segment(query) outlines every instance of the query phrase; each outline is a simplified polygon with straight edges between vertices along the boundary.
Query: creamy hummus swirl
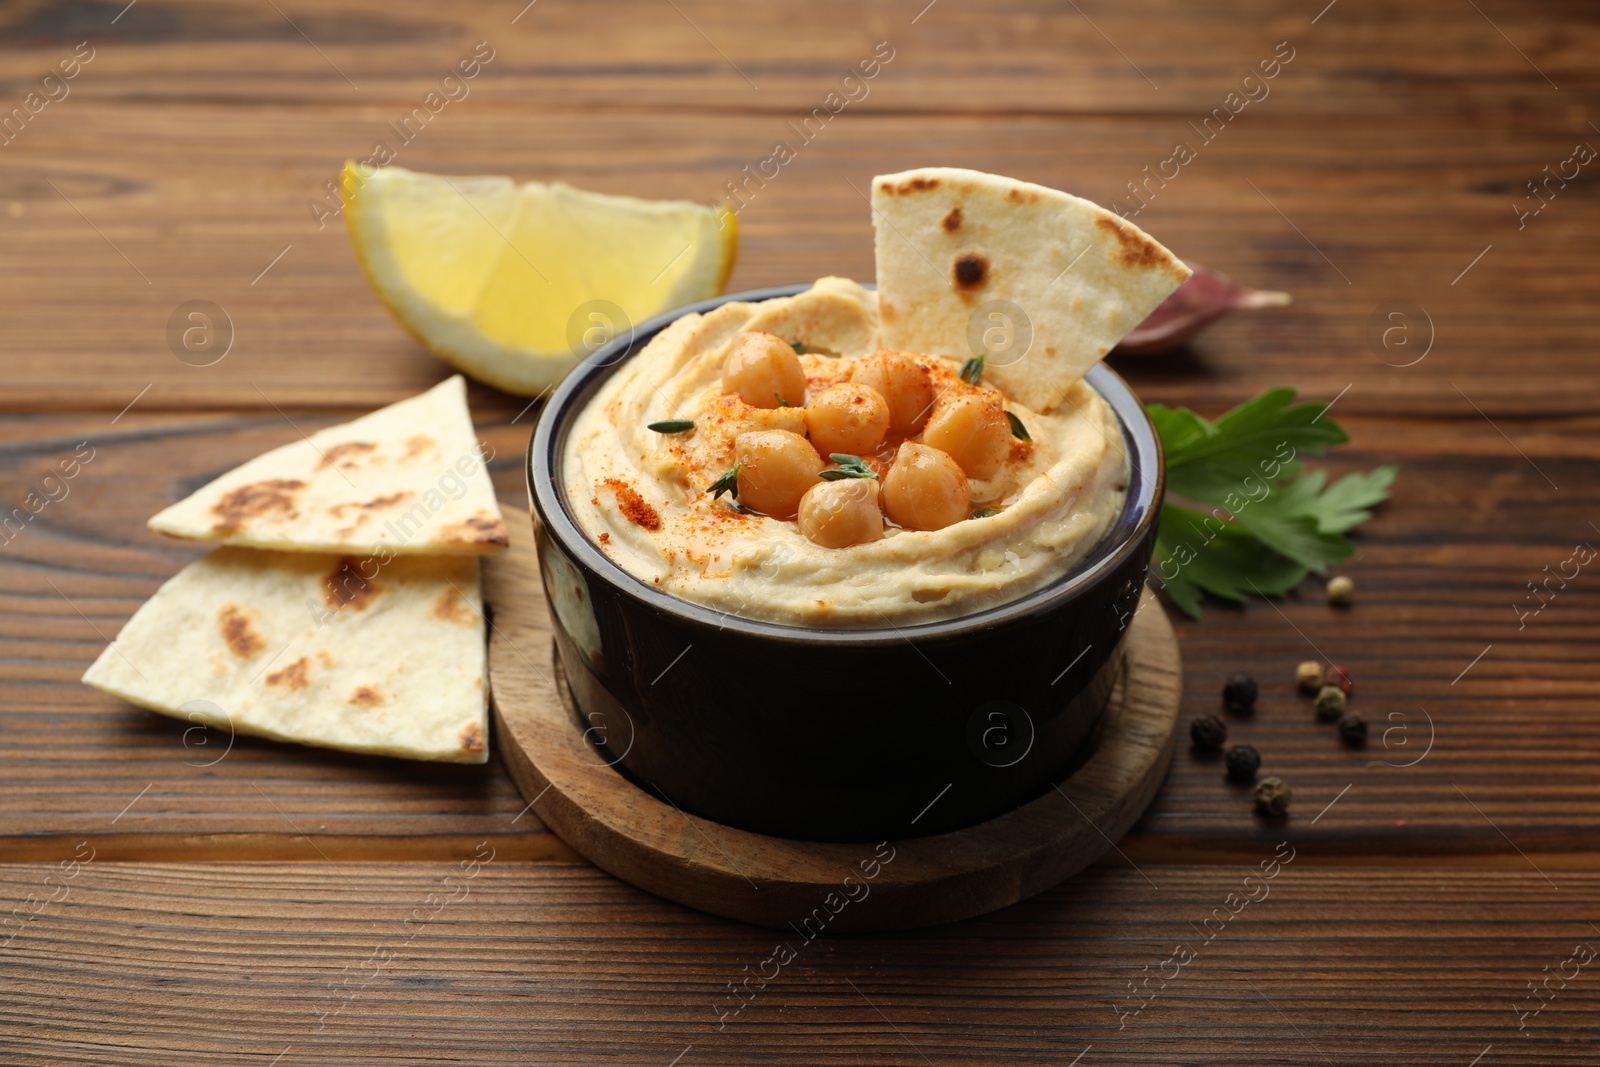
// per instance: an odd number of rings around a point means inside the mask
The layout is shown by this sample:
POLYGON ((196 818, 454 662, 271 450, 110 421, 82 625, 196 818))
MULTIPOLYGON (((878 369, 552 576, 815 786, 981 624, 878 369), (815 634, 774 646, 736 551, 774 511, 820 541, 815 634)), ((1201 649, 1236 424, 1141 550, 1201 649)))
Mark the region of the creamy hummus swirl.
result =
MULTIPOLYGON (((707 314, 680 317, 615 372, 575 419, 562 456, 562 483, 580 528, 617 564, 643 582, 719 611, 759 620, 847 628, 896 626, 969 614, 1033 591, 1069 570, 1103 538, 1122 509, 1128 478, 1126 449, 1118 420, 1107 403, 1081 380, 1051 413, 1034 412, 1008 398, 1006 407, 1023 423, 1032 441, 1014 440, 1011 454, 994 478, 970 482, 974 507, 997 511, 929 532, 890 528, 881 540, 831 549, 808 542, 795 523, 745 511, 706 490, 734 465, 734 438, 749 430, 782 429, 806 433, 804 408, 753 408, 720 387, 728 347, 745 331, 761 330, 801 344, 809 394, 848 378, 857 361, 879 349, 875 294, 846 279, 826 278, 797 296, 754 303, 728 303, 707 314), (667 420, 694 420, 693 431, 659 434, 647 426, 667 420)), ((961 389, 958 362, 916 354, 938 390, 961 389)))

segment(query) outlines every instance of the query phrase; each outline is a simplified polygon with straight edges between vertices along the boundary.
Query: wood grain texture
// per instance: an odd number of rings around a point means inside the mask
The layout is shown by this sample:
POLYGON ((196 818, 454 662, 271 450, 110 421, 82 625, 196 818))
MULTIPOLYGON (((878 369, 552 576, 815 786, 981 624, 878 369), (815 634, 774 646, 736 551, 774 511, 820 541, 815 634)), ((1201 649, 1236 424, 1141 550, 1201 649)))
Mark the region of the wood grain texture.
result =
MULTIPOLYGON (((735 289, 809 280, 828 273, 872 277, 872 228, 864 192, 872 175, 937 161, 1013 174, 1114 203, 1181 139, 1196 142, 1198 157, 1158 191, 1136 220, 1181 255, 1223 270, 1246 284, 1291 291, 1294 306, 1233 318, 1206 334, 1189 354, 1160 364, 1120 361, 1142 393, 1223 408, 1268 386, 1292 382, 1313 396, 1342 397, 1344 412, 1475 421, 1474 404, 1494 417, 1582 418, 1591 411, 1581 390, 1552 385, 1595 381, 1586 341, 1600 328, 1600 309, 1588 296, 1600 202, 1574 183, 1520 230, 1512 206, 1545 165, 1558 165, 1590 131, 1580 118, 1550 110, 1466 129, 1429 117, 1311 119, 1273 110, 1270 97, 1209 145, 1200 145, 1186 115, 942 117, 933 142, 927 117, 844 112, 745 206, 735 289), (1415 345, 1434 335, 1430 358, 1404 369, 1368 340, 1372 317, 1402 298, 1424 310, 1407 323, 1415 345), (1538 365, 1539 375, 1506 373, 1511 352, 1538 365)), ((150 106, 69 98, 3 151, 0 280, 9 312, 0 322, 0 410, 99 410, 113 416, 139 397, 134 411, 340 406, 359 410, 414 394, 437 378, 440 366, 397 326, 360 277, 339 218, 320 228, 310 207, 346 158, 368 152, 388 113, 349 105, 236 107, 191 103, 150 106), (193 367, 174 357, 165 332, 174 309, 187 300, 211 300, 229 316, 234 348, 214 366, 193 367)), ((529 113, 476 109, 471 97, 400 152, 399 165, 454 174, 493 173, 564 180, 601 191, 712 201, 791 133, 783 117, 542 109, 529 113)))
POLYGON ((691 815, 629 781, 589 744, 555 646, 536 553, 525 544, 485 562, 484 596, 493 616, 489 661, 497 754, 544 823, 592 863, 645 890, 713 914, 785 930, 800 916, 839 934, 923 927, 996 911, 1059 884, 1103 855, 1138 820, 1164 777, 1172 755, 1182 669, 1171 626, 1148 592, 1119 649, 1121 671, 1086 761, 1034 800, 978 825, 948 833, 870 845, 796 841, 750 832, 691 815))
POLYGON ((11 1063, 172 1067, 229 1062, 304 1064, 672 1064, 996 1064, 1061 1067, 1082 1054, 1081 1064, 1370 1064, 1463 1067, 1490 1048, 1482 1063, 1534 1067, 1593 1064, 1600 995, 1592 964, 1564 986, 1552 978, 1545 1007, 1519 1032, 1518 1010, 1531 1011, 1527 985, 1563 968, 1577 944, 1600 945, 1581 904, 1600 893, 1600 874, 1555 874, 1559 890, 1530 873, 1441 870, 1329 870, 1303 865, 1312 847, 1293 842, 1294 861, 1246 885, 1241 867, 1176 868, 1095 872, 994 916, 909 935, 788 939, 796 957, 762 988, 755 978, 740 1002, 731 989, 763 969, 780 935, 668 905, 587 867, 529 867, 466 849, 460 863, 251 866, 88 863, 68 880, 54 865, 0 865, 0 902, 6 914, 32 894, 49 900, 0 952, 0 1040, 11 1063))
MULTIPOLYGON (((1294 598, 1237 609, 1210 604, 1202 624, 1174 616, 1185 658, 1183 720, 1218 710, 1222 680, 1241 668, 1259 678, 1264 693, 1254 720, 1229 720, 1233 739, 1259 747, 1266 772, 1281 775, 1296 789, 1294 816, 1319 843, 1318 856, 1492 855, 1521 864, 1514 847, 1532 854, 1572 853, 1600 865, 1600 790, 1592 770, 1600 750, 1591 691, 1597 676, 1588 650, 1600 635, 1600 604, 1584 573, 1520 630, 1513 603, 1533 604, 1525 584, 1558 567, 1578 542, 1599 539, 1600 493, 1591 476, 1600 448, 1591 420, 1527 420, 1500 426, 1517 437, 1515 447, 1475 414, 1472 421, 1344 419, 1354 439, 1332 466, 1337 471, 1400 462, 1399 497, 1359 533, 1360 552, 1344 569, 1358 582, 1356 604, 1346 611, 1326 607, 1314 579, 1294 598), (1358 686, 1353 706, 1373 724, 1366 749, 1345 749, 1291 689, 1293 665, 1320 652, 1351 669, 1358 686)), ((496 759, 485 768, 445 768, 342 757, 245 738, 211 768, 224 737, 184 746, 185 724, 144 713, 77 683, 82 671, 139 604, 199 550, 149 533, 143 519, 214 475, 297 435, 281 414, 141 414, 136 408, 112 426, 107 415, 0 418, 0 498, 19 502, 82 440, 98 450, 59 502, 50 504, 0 551, 0 686, 7 727, 0 743, 0 848, 45 859, 64 837, 105 841, 132 833, 122 857, 138 859, 142 840, 166 859, 314 857, 301 832, 339 838, 338 855, 434 858, 466 838, 518 839, 537 822, 496 759), (147 785, 151 791, 112 827, 108 821, 147 785)), ((1126 848, 1142 860, 1234 857, 1255 848, 1263 832, 1243 790, 1225 783, 1219 766, 1180 748, 1166 785, 1126 848)), ((528 536, 520 467, 529 418, 476 391, 471 399, 514 540, 528 536)), ((339 420, 343 414, 296 412, 292 419, 306 433, 339 420)))
POLYGON ((1498 2, 1483 6, 1493 22, 1446 0, 1323 11, 1324 4, 1219 2, 1179 13, 1161 0, 1063 5, 1037 0, 970 4, 829 0, 804 5, 731 5, 689 0, 672 5, 596 0, 581 4, 459 3, 446 8, 421 1, 346 0, 331 11, 305 0, 254 10, 221 3, 144 0, 123 16, 117 0, 87 0, 69 6, 28 0, 9 5, 0 27, 15 49, 0 62, 0 75, 32 81, 85 38, 101 51, 73 91, 89 99, 131 99, 157 104, 205 97, 237 104, 393 101, 412 107, 478 40, 490 42, 497 54, 468 97, 489 106, 525 109, 552 99, 588 109, 808 112, 879 40, 892 43, 895 59, 856 106, 872 110, 933 113, 1134 113, 1210 110, 1283 40, 1293 43, 1296 59, 1274 88, 1285 108, 1304 113, 1518 113, 1548 105, 1558 90, 1579 95, 1598 84, 1590 57, 1600 38, 1592 7, 1577 0, 1523 7, 1498 2))

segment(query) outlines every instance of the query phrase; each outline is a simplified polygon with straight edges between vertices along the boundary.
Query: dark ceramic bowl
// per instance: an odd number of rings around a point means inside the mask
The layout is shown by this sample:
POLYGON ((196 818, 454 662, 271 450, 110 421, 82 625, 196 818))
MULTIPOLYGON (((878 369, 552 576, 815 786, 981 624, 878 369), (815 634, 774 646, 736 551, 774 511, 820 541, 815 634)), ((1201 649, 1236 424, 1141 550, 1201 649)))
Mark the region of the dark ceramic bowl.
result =
POLYGON ((795 294, 808 286, 789 286, 716 298, 658 317, 597 351, 554 392, 540 418, 529 449, 528 476, 537 547, 560 659, 586 734, 603 758, 643 787, 686 811, 735 827, 784 837, 836 841, 894 839, 942 832, 979 823, 1033 798, 1082 756, 1121 669, 1120 643, 1143 587, 1163 485, 1160 445, 1141 404, 1121 378, 1101 364, 1087 378, 1119 416, 1132 463, 1125 507, 1105 539, 1071 572, 1008 603, 954 619, 883 629, 818 629, 740 618, 669 595, 623 571, 580 531, 560 487, 560 458, 573 419, 608 376, 675 318, 735 300, 754 301, 795 294))

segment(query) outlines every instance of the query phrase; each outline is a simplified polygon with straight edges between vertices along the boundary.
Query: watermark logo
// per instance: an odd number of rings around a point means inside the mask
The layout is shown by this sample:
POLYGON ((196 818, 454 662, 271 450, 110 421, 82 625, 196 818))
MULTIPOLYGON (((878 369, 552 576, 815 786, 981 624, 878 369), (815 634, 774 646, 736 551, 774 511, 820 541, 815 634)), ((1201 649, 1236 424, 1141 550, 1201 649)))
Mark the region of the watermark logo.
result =
POLYGON ((1034 743, 1036 734, 1034 724, 1027 710, 1014 703, 1002 700, 991 700, 980 705, 967 720, 967 746, 979 760, 992 767, 1003 768, 1014 766, 1028 755, 1034 743))
POLYGON ((1021 307, 1008 300, 993 300, 985 303, 974 310, 968 319, 966 337, 969 348, 973 355, 984 355, 987 367, 1003 367, 1017 363, 1027 355, 1033 343, 1034 335, 1031 319, 1021 307))
POLYGON ((634 324, 626 311, 614 302, 603 299, 592 299, 578 306, 568 318, 566 336, 570 350, 581 355, 582 362, 587 365, 602 366, 615 363, 627 352, 633 338, 634 324), (619 337, 625 340, 607 356, 597 359, 596 354, 619 337))
POLYGON ((1369 349, 1383 362, 1392 367, 1401 368, 1409 367, 1421 362, 1430 352, 1435 339, 1434 327, 1430 317, 1424 308, 1411 301, 1398 300, 1381 303, 1369 316, 1366 329, 1366 342, 1369 349))
POLYGON ((187 766, 203 769, 216 765, 230 753, 235 737, 235 731, 230 714, 213 702, 203 699, 193 699, 181 704, 178 709, 193 725, 185 729, 181 739, 184 749, 199 756, 198 760, 184 760, 187 766), (204 758, 212 752, 213 729, 218 733, 226 732, 226 744, 220 753, 208 760, 204 758), (218 726, 219 722, 225 723, 226 727, 218 726))
POLYGON ((206 367, 216 364, 229 354, 234 340, 234 328, 228 313, 217 304, 206 300, 191 300, 178 305, 169 316, 166 328, 166 337, 169 349, 178 359, 191 366, 206 367))

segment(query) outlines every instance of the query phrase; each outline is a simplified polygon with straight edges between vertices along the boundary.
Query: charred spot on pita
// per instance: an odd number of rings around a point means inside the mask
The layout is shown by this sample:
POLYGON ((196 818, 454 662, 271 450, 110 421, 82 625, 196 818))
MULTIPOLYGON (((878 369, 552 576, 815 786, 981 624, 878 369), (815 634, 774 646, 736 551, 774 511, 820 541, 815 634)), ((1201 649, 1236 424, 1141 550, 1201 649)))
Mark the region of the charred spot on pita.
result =
POLYGON ((293 691, 305 688, 308 683, 309 660, 305 657, 301 657, 284 668, 267 674, 265 680, 269 686, 285 686, 293 691))
POLYGON ((1170 262, 1170 258, 1160 246, 1125 223, 1112 216, 1103 216, 1095 220, 1096 226, 1111 233, 1118 242, 1117 258, 1119 263, 1130 268, 1144 268, 1166 265, 1175 276, 1183 276, 1183 270, 1170 262))
POLYGON ((214 532, 224 533, 236 531, 246 520, 264 517, 271 514, 281 514, 288 519, 296 516, 296 495, 306 484, 299 479, 271 479, 239 486, 229 492, 210 509, 220 519, 213 527, 214 532))
POLYGON ((989 260, 982 253, 966 252, 956 257, 953 270, 954 283, 957 289, 970 290, 981 288, 988 280, 989 260))
POLYGON ((332 446, 322 453, 318 464, 319 468, 334 466, 349 468, 355 467, 357 457, 373 451, 378 447, 374 442, 350 441, 332 446))
POLYGON ((227 604, 220 611, 218 621, 219 631, 232 654, 241 659, 249 659, 265 649, 266 643, 263 637, 255 631, 243 609, 235 604, 227 604))
POLYGON ((381 592, 381 586, 363 575, 359 569, 360 564, 345 557, 332 572, 324 577, 322 582, 324 599, 328 606, 337 610, 348 606, 358 611, 369 606, 381 592))
POLYGON ((954 233, 960 229, 963 219, 963 212, 960 205, 954 205, 941 222, 942 228, 948 233, 954 233))

